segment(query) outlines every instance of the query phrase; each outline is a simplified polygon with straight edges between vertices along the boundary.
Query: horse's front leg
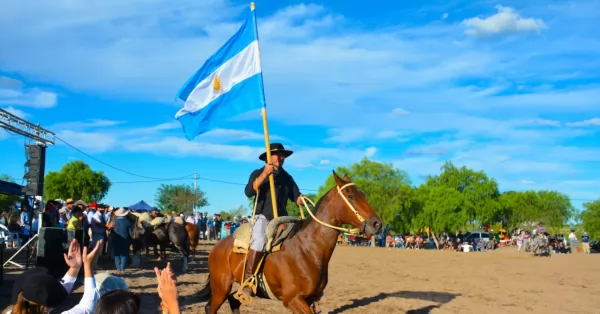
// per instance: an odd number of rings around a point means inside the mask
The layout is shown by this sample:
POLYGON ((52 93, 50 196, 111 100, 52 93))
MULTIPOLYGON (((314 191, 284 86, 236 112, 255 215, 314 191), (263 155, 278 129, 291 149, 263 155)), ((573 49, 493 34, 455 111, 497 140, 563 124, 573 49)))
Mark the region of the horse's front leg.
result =
POLYGON ((313 314, 313 311, 311 307, 310 307, 302 296, 298 295, 298 296, 292 298, 288 300, 284 299, 283 302, 284 306, 290 310, 295 314, 313 314))

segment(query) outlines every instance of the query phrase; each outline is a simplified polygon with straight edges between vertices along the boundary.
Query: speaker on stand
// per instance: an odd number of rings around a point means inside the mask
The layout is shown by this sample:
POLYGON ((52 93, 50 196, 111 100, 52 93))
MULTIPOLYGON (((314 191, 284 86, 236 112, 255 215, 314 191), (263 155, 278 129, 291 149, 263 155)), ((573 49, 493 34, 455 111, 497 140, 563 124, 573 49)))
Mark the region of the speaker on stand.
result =
POLYGON ((47 268, 49 274, 58 279, 63 277, 66 272, 69 268, 64 259, 64 255, 68 250, 68 246, 66 229, 60 228, 46 227, 40 229, 37 247, 37 255, 36 266, 47 268))

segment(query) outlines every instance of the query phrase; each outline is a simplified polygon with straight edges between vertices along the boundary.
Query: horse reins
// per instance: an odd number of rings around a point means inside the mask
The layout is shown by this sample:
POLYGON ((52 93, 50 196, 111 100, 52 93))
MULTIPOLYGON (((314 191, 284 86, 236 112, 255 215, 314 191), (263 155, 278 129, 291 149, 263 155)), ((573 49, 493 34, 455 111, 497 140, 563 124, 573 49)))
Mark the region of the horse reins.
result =
MULTIPOLYGON (((331 225, 320 220, 314 215, 308 206, 306 200, 308 200, 314 208, 316 206, 314 202, 307 197, 302 195, 302 201, 307 211, 314 220, 320 224, 333 229, 341 231, 348 234, 354 235, 362 233, 360 228, 355 228, 351 229, 338 227, 331 225)), ((345 195, 342 192, 344 189, 350 186, 355 186, 355 183, 347 183, 341 187, 337 186, 338 193, 342 198, 348 206, 348 207, 355 215, 358 220, 365 225, 365 220, 349 201, 345 195)), ((304 208, 299 205, 302 216, 304 208)))

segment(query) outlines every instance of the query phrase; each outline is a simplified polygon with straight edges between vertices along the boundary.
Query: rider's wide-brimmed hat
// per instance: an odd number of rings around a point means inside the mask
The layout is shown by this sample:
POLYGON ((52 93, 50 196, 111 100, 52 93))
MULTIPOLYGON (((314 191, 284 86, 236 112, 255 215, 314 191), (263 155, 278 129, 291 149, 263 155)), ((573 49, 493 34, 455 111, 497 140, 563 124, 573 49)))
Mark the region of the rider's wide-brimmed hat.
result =
POLYGON ((129 211, 124 209, 124 208, 120 207, 122 208, 120 208, 113 213, 118 217, 121 217, 126 216, 129 212, 129 211))
POLYGON ((75 202, 74 205, 74 206, 83 205, 81 206, 86 207, 89 205, 82 200, 79 200, 75 202))
MULTIPOLYGON (((293 151, 290 150, 286 150, 284 146, 280 143, 271 143, 270 146, 271 153, 278 152, 283 152, 286 158, 293 154, 293 151)), ((266 161, 266 151, 259 156, 259 160, 266 161)))

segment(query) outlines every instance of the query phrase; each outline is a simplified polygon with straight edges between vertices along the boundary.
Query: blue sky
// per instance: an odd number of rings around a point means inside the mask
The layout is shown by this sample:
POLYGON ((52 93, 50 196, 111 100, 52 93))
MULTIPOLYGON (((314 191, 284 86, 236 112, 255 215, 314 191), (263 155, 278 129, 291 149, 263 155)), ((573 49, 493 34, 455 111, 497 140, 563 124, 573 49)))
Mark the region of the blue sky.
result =
MULTIPOLYGON (((305 193, 316 190, 333 168, 360 160, 363 156, 391 163, 407 171, 416 185, 428 174, 436 174, 445 160, 483 170, 498 180, 502 190, 553 189, 567 193, 579 209, 583 201, 600 198, 600 36, 597 31, 600 1, 378 1, 376 6, 352 1, 303 2, 281 1, 256 1, 270 129, 273 138, 296 151, 285 164, 305 193)), ((66 142, 108 164, 138 175, 156 178, 178 178, 197 172, 199 177, 245 184, 250 171, 261 166, 257 156, 264 150, 259 112, 250 113, 223 124, 220 128, 187 142, 174 116, 181 105, 173 100, 178 89, 238 28, 249 2, 216 0, 190 1, 78 1, 56 0, 51 2, 31 1, 5 2, 0 17, 0 36, 0 106, 56 132, 66 142)), ((80 158, 115 181, 105 201, 117 205, 130 205, 142 199, 154 204, 154 193, 160 182, 118 183, 145 180, 104 165, 59 142, 48 150, 47 171, 58 171, 64 163, 80 158)), ((247 204, 241 186, 198 180, 210 202, 209 212, 247 204)), ((20 179, 24 161, 23 138, 0 131, 1 172, 20 179)), ((164 183, 193 182, 189 179, 164 183)))

